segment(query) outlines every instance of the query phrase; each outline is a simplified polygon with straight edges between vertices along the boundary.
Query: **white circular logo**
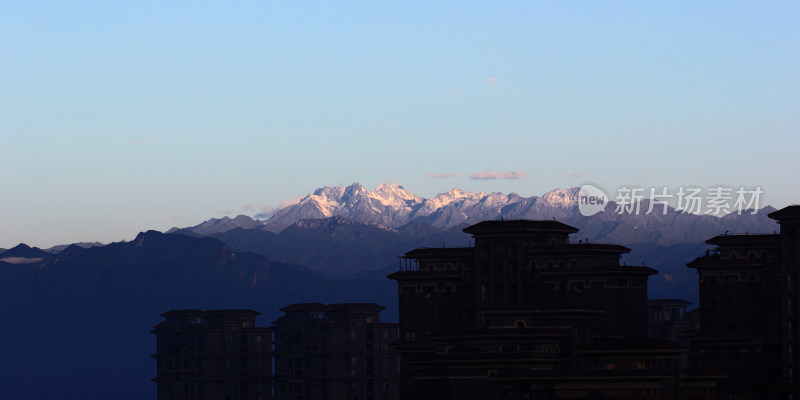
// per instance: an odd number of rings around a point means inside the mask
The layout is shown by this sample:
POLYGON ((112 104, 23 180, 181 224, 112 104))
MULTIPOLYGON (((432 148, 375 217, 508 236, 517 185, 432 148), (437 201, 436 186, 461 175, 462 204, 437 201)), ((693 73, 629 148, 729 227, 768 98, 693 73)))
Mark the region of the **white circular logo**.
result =
POLYGON ((608 197, 602 190, 594 186, 586 184, 581 186, 578 195, 579 212, 585 216, 590 216, 604 211, 606 206, 608 203, 608 197))

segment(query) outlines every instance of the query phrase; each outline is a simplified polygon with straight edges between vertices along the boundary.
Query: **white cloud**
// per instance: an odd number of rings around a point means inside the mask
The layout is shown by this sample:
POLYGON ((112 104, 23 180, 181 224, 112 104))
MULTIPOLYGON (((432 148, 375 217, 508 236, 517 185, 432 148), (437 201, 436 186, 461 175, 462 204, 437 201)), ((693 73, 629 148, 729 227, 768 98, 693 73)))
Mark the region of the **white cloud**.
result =
POLYGON ((445 179, 457 177, 459 176, 459 174, 453 173, 430 173, 426 175, 431 178, 438 179, 445 179))
POLYGON ((469 175, 469 178, 475 180, 484 180, 507 179, 516 179, 523 178, 527 175, 525 173, 519 170, 513 170, 515 171, 497 172, 491 171, 477 172, 469 175))

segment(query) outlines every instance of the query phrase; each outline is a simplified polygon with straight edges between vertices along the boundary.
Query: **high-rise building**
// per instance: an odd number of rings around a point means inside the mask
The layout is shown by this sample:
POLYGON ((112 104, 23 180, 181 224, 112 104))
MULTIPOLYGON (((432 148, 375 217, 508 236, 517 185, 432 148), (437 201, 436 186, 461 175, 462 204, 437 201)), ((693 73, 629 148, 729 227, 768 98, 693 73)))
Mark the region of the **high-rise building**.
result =
POLYGON ((166 319, 154 327, 153 332, 157 337, 157 351, 153 356, 157 361, 157 376, 153 379, 157 384, 157 399, 165 400, 272 400, 271 333, 269 328, 255 328, 255 318, 260 313, 250 310, 242 309, 206 310, 175 310, 161 314, 166 319))
POLYGON ((691 303, 681 299, 650 299, 648 302, 648 314, 649 336, 653 338, 658 338, 667 340, 682 345, 686 345, 686 335, 695 328, 695 321, 690 315, 688 308, 691 303))
POLYGON ((401 270, 389 275, 398 285, 400 316, 400 341, 397 345, 400 357, 401 399, 521 399, 547 397, 574 398, 594 397, 621 398, 637 397, 675 399, 686 393, 709 395, 715 393, 714 377, 692 376, 679 368, 685 348, 666 340, 652 339, 648 337, 647 279, 658 272, 646 266, 627 266, 619 260, 629 249, 619 245, 569 241, 569 236, 579 230, 557 221, 502 220, 481 222, 463 229, 474 237, 474 248, 422 248, 408 252, 401 270))
POLYGON ((281 309, 285 314, 274 321, 275 347, 275 399, 295 400, 396 400, 398 396, 398 361, 396 351, 388 345, 398 340, 398 324, 381 322, 380 314, 385 307, 370 303, 356 303, 334 304, 307 303, 290 305, 281 309))
POLYGON ((700 290, 699 329, 690 339, 692 346, 692 362, 696 367, 721 371, 727 376, 720 389, 730 398, 751 399, 800 398, 800 355, 798 349, 800 334, 797 311, 800 289, 798 281, 800 252, 800 206, 790 206, 767 215, 780 223, 780 233, 764 234, 723 234, 705 241, 717 247, 686 265, 697 270, 700 290))

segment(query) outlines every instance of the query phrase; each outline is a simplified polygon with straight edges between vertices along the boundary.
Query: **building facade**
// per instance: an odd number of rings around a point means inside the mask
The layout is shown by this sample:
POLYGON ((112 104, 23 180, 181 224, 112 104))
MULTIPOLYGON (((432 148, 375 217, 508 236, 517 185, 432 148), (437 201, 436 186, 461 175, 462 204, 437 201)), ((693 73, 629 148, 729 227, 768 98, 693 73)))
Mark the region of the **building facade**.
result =
POLYGON ((646 266, 627 266, 619 260, 630 249, 614 244, 571 243, 568 236, 578 229, 556 221, 485 221, 463 229, 474 236, 474 248, 422 248, 408 252, 401 270, 389 275, 398 285, 400 316, 400 340, 397 345, 400 357, 401 399, 462 399, 583 398, 588 397, 677 399, 684 393, 714 395, 714 379, 692 376, 680 368, 685 348, 666 340, 651 339, 648 335, 647 279, 658 272, 646 266))
POLYGON ((692 362, 696 367, 722 371, 726 376, 721 389, 730 398, 757 399, 800 398, 800 356, 798 352, 799 339, 797 306, 800 289, 798 282, 798 260, 800 256, 800 206, 790 206, 767 215, 780 223, 780 233, 766 234, 720 235, 706 241, 716 247, 686 266, 697 270, 700 290, 699 328, 690 339, 692 344, 692 362))
POLYGON ((271 333, 269 328, 255 328, 255 318, 259 313, 251 310, 229 309, 208 311, 194 310, 177 310, 164 313, 165 320, 154 327, 153 332, 157 337, 157 351, 153 356, 157 361, 157 376, 153 379, 157 384, 157 399, 162 400, 272 400, 272 349, 271 333))
POLYGON ((275 347, 275 398, 293 400, 396 400, 398 396, 398 363, 396 351, 388 345, 398 339, 398 324, 381 322, 380 313, 385 307, 370 303, 353 303, 324 305, 319 303, 292 304, 282 309, 284 315, 274 321, 275 347))
POLYGON ((687 345, 686 337, 690 332, 697 328, 695 320, 688 310, 688 306, 692 303, 681 299, 650 299, 648 302, 648 315, 649 337, 663 339, 682 345, 687 345))

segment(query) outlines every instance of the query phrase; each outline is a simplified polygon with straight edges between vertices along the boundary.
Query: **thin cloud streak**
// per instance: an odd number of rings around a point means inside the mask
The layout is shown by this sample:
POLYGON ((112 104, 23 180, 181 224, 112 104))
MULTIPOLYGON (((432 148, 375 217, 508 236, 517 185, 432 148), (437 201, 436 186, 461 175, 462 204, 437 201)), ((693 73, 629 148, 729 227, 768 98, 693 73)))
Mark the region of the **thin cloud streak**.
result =
POLYGON ((425 175, 429 177, 436 179, 443 179, 454 178, 459 176, 459 174, 455 173, 430 173, 425 175))
POLYGON ((513 170, 515 171, 497 172, 491 171, 477 172, 469 175, 469 178, 475 180, 485 180, 508 179, 518 179, 523 178, 527 175, 525 173, 519 170, 513 170))

